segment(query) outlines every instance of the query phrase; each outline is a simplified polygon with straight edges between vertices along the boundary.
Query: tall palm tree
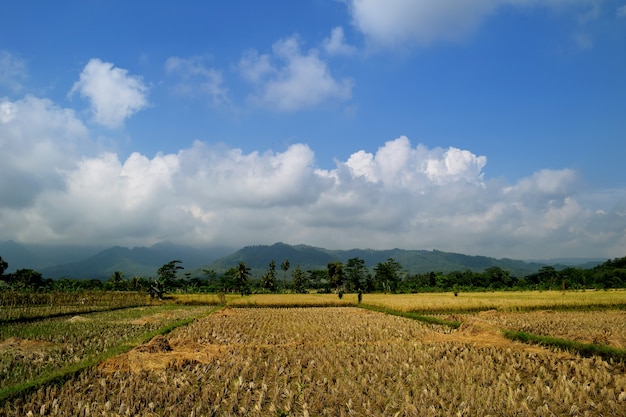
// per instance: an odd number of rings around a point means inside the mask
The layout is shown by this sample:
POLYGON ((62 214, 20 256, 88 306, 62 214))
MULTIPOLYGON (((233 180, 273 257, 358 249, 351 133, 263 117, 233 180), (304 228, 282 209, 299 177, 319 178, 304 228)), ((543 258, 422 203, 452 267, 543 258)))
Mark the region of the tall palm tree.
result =
POLYGON ((288 259, 285 259, 281 264, 281 268, 283 271, 284 272, 283 277, 283 291, 286 291, 286 274, 290 267, 290 264, 288 259))
POLYGON ((247 288, 248 279, 250 274, 250 269, 244 261, 238 263, 235 274, 236 281, 239 287, 242 297, 245 293, 247 288))
POLYGON ((271 260, 268 271, 263 274, 261 278, 261 286, 270 292, 275 292, 276 288, 276 264, 274 260, 271 260))

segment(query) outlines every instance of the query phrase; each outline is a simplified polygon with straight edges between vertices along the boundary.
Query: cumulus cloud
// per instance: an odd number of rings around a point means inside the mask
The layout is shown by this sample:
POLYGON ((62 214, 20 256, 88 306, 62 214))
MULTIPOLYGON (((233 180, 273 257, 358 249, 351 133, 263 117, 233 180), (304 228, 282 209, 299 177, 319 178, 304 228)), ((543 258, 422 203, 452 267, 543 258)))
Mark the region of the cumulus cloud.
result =
POLYGON ((436 41, 458 41, 463 39, 474 31, 488 16, 504 6, 525 7, 535 7, 574 8, 581 22, 587 21, 598 16, 599 9, 597 0, 476 0, 470 1, 440 0, 435 2, 422 0, 416 1, 392 0, 349 0, 348 5, 354 26, 364 34, 372 44, 385 47, 395 47, 410 44, 429 44, 436 41))
MULTIPOLYGON (((501 179, 485 179, 486 157, 459 148, 429 148, 403 137, 383 143, 376 151, 359 150, 330 170, 316 167, 314 151, 305 144, 294 144, 283 151, 247 152, 224 145, 210 145, 199 141, 175 154, 159 154, 151 158, 135 152, 124 159, 113 153, 79 157, 75 152, 72 164, 50 152, 49 139, 41 135, 27 146, 5 141, 1 150, 28 157, 25 147, 39 147, 52 158, 46 165, 42 155, 25 160, 18 183, 38 182, 51 175, 55 182, 30 189, 28 198, 0 202, 0 225, 4 237, 23 241, 98 244, 146 245, 166 240, 188 244, 214 244, 238 246, 282 241, 338 248, 430 248, 495 256, 522 257, 577 256, 621 256, 626 249, 624 235, 626 228, 626 198, 621 204, 608 198, 593 209, 577 192, 581 181, 573 170, 540 170, 510 185, 501 179)), ((85 135, 85 129, 69 112, 33 98, 28 101, 11 103, 13 118, 0 128, 11 126, 25 138, 36 107, 42 115, 41 132, 56 124, 56 133, 75 140, 85 135)))
POLYGON ((70 92, 70 96, 77 92, 90 102, 95 122, 110 128, 117 128, 123 125, 125 119, 148 106, 147 94, 149 89, 143 82, 141 77, 129 75, 127 70, 115 67, 112 63, 104 62, 94 57, 86 65, 80 75, 79 81, 74 84, 70 92))
POLYGON ((0 50, 0 87, 4 87, 13 93, 23 89, 22 82, 26 76, 27 71, 25 62, 18 57, 4 50, 0 50))
POLYGON ((0 169, 0 207, 9 207, 18 209, 28 206, 41 191, 52 188, 56 189, 63 186, 62 172, 74 166, 76 157, 82 153, 90 145, 87 128, 76 117, 72 110, 60 108, 48 100, 26 95, 24 99, 13 101, 0 98, 0 155, 4 156, 0 169))
POLYGON ((351 96, 353 81, 347 78, 337 80, 331 73, 326 62, 322 59, 317 49, 311 49, 302 53, 300 41, 296 35, 274 43, 271 54, 260 54, 254 50, 247 51, 240 60, 239 65, 240 72, 245 79, 253 84, 257 90, 251 98, 252 102, 260 106, 264 106, 281 111, 289 112, 314 107, 327 100, 348 100, 351 96))
MULTIPOLYGON (((353 177, 361 177, 372 183, 381 183, 388 187, 400 187, 418 190, 435 185, 439 186, 459 181, 477 184, 482 183, 483 175, 482 171, 487 161, 485 156, 477 156, 466 150, 462 150, 452 147, 447 149, 437 148, 430 150, 421 144, 413 149, 408 138, 403 136, 395 140, 386 142, 384 146, 378 149, 375 155, 362 150, 352 154, 346 162, 345 166, 353 177)), ((336 177, 337 171, 325 174, 336 177)))
POLYGON ((176 87, 177 92, 187 95, 206 94, 211 98, 213 105, 219 106, 229 102, 227 89, 224 85, 223 77, 221 71, 211 68, 205 66, 201 57, 182 58, 178 57, 169 57, 165 64, 166 71, 171 74, 176 74, 180 76, 181 80, 176 87))
POLYGON ((0 167, 0 228, 3 238, 24 242, 137 246, 166 240, 187 244, 213 244, 239 246, 281 241, 337 248, 367 247, 436 249, 503 257, 532 258, 559 256, 622 256, 626 248, 626 190, 614 190, 598 195, 581 194, 581 179, 573 169, 539 170, 513 183, 486 177, 487 157, 454 147, 434 148, 412 143, 406 136, 385 142, 376 150, 357 150, 345 160, 337 161, 331 170, 316 167, 314 150, 304 144, 294 144, 281 151, 247 152, 224 145, 210 145, 200 141, 175 153, 148 156, 135 152, 124 158, 109 152, 95 152, 87 129, 71 110, 62 108, 47 100, 29 96, 19 100, 0 99, 0 154, 8 156, 0 167))

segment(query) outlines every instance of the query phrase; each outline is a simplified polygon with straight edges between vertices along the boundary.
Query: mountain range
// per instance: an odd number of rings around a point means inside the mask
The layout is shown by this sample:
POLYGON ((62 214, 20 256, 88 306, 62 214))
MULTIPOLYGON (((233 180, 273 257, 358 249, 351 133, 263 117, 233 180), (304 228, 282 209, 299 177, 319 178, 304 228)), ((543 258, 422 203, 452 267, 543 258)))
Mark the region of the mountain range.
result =
POLYGON ((172 260, 181 260, 184 271, 192 277, 202 277, 205 270, 213 270, 220 274, 244 261, 251 270, 252 276, 258 278, 268 267, 270 261, 275 260, 278 273, 283 261, 288 260, 292 271, 298 264, 302 270, 325 269, 328 263, 338 261, 345 263, 351 258, 362 258, 368 268, 372 269, 380 262, 393 258, 409 273, 444 272, 471 270, 479 272, 494 266, 510 271, 511 275, 519 277, 533 273, 548 264, 558 269, 568 266, 593 267, 606 259, 573 259, 534 261, 507 259, 497 259, 485 256, 473 256, 436 250, 414 250, 398 249, 378 250, 366 249, 334 250, 304 245, 289 245, 281 242, 270 245, 254 245, 235 250, 226 247, 194 248, 164 242, 148 247, 129 248, 117 246, 108 248, 62 247, 53 248, 23 245, 10 241, 0 242, 0 255, 9 265, 8 273, 23 268, 38 270, 46 278, 86 278, 107 279, 114 271, 121 271, 126 276, 156 277, 157 268, 172 260))
POLYGON ((10 241, 0 242, 0 256, 9 264, 8 273, 23 268, 38 270, 45 278, 86 278, 107 279, 114 271, 122 271, 126 277, 138 276, 145 277, 154 277, 158 268, 169 261, 176 259, 183 261, 185 268, 197 268, 232 252, 232 248, 217 247, 207 248, 195 248, 178 245, 167 242, 162 242, 149 247, 137 247, 131 248, 116 246, 107 248, 87 247, 57 247, 27 246, 10 241))

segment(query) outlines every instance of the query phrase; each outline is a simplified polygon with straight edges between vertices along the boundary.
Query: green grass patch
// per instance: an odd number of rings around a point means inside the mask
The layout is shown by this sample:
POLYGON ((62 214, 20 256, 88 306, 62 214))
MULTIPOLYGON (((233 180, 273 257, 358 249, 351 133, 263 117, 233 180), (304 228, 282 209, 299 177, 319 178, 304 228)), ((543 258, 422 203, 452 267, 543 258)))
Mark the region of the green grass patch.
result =
POLYGON ((509 330, 502 330, 503 335, 509 339, 526 343, 537 344, 548 347, 553 347, 579 354, 586 357, 599 356, 605 359, 610 359, 617 360, 622 362, 626 360, 626 349, 615 348, 610 346, 591 343, 584 343, 570 340, 547 336, 534 335, 526 332, 509 330))
POLYGON ((407 318, 430 324, 439 325, 450 327, 456 329, 461 326, 462 322, 446 320, 435 317, 417 314, 413 312, 409 312, 394 310, 389 308, 371 305, 364 304, 360 304, 357 306, 369 310, 383 313, 407 318))

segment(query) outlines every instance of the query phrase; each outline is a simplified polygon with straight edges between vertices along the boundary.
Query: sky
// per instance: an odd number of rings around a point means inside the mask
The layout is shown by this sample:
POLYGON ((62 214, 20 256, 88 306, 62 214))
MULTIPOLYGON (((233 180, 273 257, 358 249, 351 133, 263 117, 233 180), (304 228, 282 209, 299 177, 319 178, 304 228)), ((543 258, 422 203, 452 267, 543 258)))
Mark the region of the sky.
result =
POLYGON ((144 2, 101 0, 49 2, 27 0, 3 4, 0 19, 0 238, 25 244, 144 247, 164 241, 193 246, 241 246, 281 242, 339 249, 433 249, 476 255, 522 259, 585 257, 615 258, 626 254, 626 0, 307 0, 144 2))

